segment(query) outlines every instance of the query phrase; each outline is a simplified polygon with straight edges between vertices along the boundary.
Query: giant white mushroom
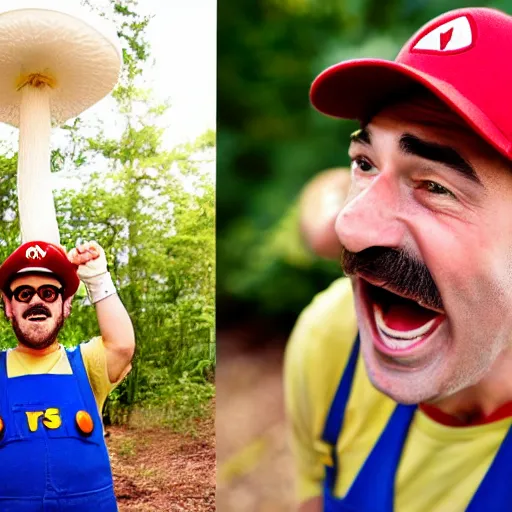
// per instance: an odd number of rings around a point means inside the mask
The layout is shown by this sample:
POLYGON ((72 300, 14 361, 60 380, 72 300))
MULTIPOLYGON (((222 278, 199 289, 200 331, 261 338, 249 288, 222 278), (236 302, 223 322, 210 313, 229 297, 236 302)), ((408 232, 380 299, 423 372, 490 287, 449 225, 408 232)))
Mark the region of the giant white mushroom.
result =
POLYGON ((117 82, 122 61, 122 51, 115 29, 101 17, 92 14, 71 1, 43 0, 17 0, 9 2, 2 0, 0 7, 0 121, 19 127, 18 186, 18 199, 22 242, 37 240, 60 243, 50 176, 50 139, 52 122, 57 125, 77 116, 109 93, 117 82))

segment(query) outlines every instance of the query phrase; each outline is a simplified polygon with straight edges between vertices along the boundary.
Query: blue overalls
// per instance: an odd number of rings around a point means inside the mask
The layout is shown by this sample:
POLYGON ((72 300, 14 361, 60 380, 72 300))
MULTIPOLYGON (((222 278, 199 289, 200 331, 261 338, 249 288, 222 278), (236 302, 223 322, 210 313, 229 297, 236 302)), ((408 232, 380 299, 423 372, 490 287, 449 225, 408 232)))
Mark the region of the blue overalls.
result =
POLYGON ((116 512, 117 508, 108 453, 104 440, 102 424, 97 407, 84 366, 80 348, 66 350, 73 375, 42 374, 7 378, 6 353, 0 352, 0 415, 5 427, 0 443, 0 512, 116 512), (86 411, 92 418, 94 427, 89 436, 81 433, 75 421, 76 413, 81 410, 86 411))
MULTIPOLYGON (((333 493, 338 469, 336 450, 336 444, 340 434, 353 380, 359 351, 359 336, 358 336, 337 390, 327 417, 322 439, 331 446, 333 466, 326 466, 326 474, 324 482, 324 512, 392 512, 394 507, 394 483, 403 447, 416 409, 415 405, 397 405, 386 426, 344 498, 336 498, 333 493)), ((499 512, 512 511, 512 427, 505 437, 492 463, 465 512, 499 512)))

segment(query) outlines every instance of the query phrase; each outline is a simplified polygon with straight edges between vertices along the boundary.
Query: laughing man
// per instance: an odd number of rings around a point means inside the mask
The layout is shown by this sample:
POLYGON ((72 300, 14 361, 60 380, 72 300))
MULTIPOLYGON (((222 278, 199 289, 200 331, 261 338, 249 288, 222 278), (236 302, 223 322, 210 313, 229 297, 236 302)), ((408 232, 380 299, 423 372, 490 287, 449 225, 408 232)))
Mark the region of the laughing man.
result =
POLYGON ((448 12, 427 24, 408 41, 394 62, 369 59, 342 62, 323 71, 312 84, 311 100, 316 109, 329 116, 360 120, 360 129, 352 135, 350 150, 352 184, 346 201, 336 218, 335 229, 342 248, 341 264, 346 276, 319 295, 300 317, 287 348, 285 371, 287 409, 290 421, 302 512, 338 511, 377 512, 497 511, 512 510, 512 121, 510 106, 512 91, 512 17, 495 10, 478 8, 448 12))

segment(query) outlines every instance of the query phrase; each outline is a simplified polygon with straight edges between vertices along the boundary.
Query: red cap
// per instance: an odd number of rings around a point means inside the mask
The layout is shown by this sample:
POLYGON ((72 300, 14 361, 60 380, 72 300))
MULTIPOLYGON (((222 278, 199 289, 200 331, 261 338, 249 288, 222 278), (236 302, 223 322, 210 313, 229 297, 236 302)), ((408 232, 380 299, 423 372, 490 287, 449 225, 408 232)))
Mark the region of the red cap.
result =
POLYGON ((63 299, 70 297, 76 292, 80 283, 77 273, 77 267, 69 261, 64 250, 57 246, 50 243, 39 241, 31 241, 22 245, 11 254, 0 267, 0 289, 4 291, 8 290, 9 285, 14 279, 24 274, 41 273, 46 273, 53 274, 55 278, 59 280, 64 288, 63 299))
POLYGON ((416 84, 420 84, 431 91, 472 127, 480 136, 508 158, 512 160, 512 116, 509 104, 512 88, 512 67, 509 62, 512 51, 512 17, 497 10, 486 8, 466 8, 451 11, 438 17, 424 26, 408 41, 394 61, 374 59, 361 59, 342 62, 323 71, 312 84, 310 98, 314 107, 321 112, 335 117, 359 120, 365 124, 391 99, 396 98, 416 84))

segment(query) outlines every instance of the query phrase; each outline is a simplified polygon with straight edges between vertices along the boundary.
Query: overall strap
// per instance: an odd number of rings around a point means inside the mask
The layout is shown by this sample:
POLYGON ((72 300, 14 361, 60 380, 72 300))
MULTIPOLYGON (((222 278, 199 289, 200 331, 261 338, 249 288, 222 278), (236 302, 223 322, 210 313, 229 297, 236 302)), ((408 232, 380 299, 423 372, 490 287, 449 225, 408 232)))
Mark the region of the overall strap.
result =
MULTIPOLYGON (((345 510, 363 511, 375 510, 378 503, 378 510, 384 512, 392 512, 394 504, 394 490, 396 473, 412 419, 417 405, 397 405, 386 426, 351 486, 347 494, 335 507, 340 507, 342 502, 345 510)), ((346 408, 349 399, 356 367, 360 343, 358 335, 328 414, 326 424, 323 432, 322 439, 331 445, 333 466, 326 466, 325 488, 331 496, 335 485, 338 469, 336 450, 337 441, 341 432, 346 408)))
POLYGON ((66 351, 70 365, 77 381, 81 395, 84 400, 90 414, 94 417, 98 415, 97 410, 97 406, 87 373, 85 367, 80 347, 80 345, 69 349, 66 348, 66 351))
POLYGON ((322 440, 329 444, 331 448, 331 452, 332 466, 326 466, 325 486, 332 491, 335 485, 338 465, 337 459, 336 446, 343 424, 346 407, 349 399, 359 352, 359 347, 360 343, 358 334, 355 341, 350 355, 330 408, 322 436, 322 440))
POLYGON ((505 437, 495 457, 486 474, 469 505, 466 512, 477 512, 488 511, 509 510, 512 505, 512 482, 511 477, 512 445, 512 426, 505 437))
POLYGON ((360 342, 358 333, 347 363, 330 408, 322 436, 322 440, 334 447, 335 446, 342 428, 346 407, 349 399, 358 356, 360 342))
POLYGON ((398 404, 395 409, 385 429, 369 455, 345 497, 345 503, 349 505, 353 504, 357 510, 374 510, 378 503, 378 511, 392 512, 394 505, 394 494, 395 478, 405 441, 417 406, 398 404))
POLYGON ((9 408, 8 396, 7 369, 7 351, 3 350, 0 353, 0 416, 5 420, 5 416, 9 408))
POLYGON ((7 379, 7 364, 6 359, 7 351, 3 350, 1 351, 0 352, 0 384, 3 388, 4 386, 5 382, 3 381, 7 379))

